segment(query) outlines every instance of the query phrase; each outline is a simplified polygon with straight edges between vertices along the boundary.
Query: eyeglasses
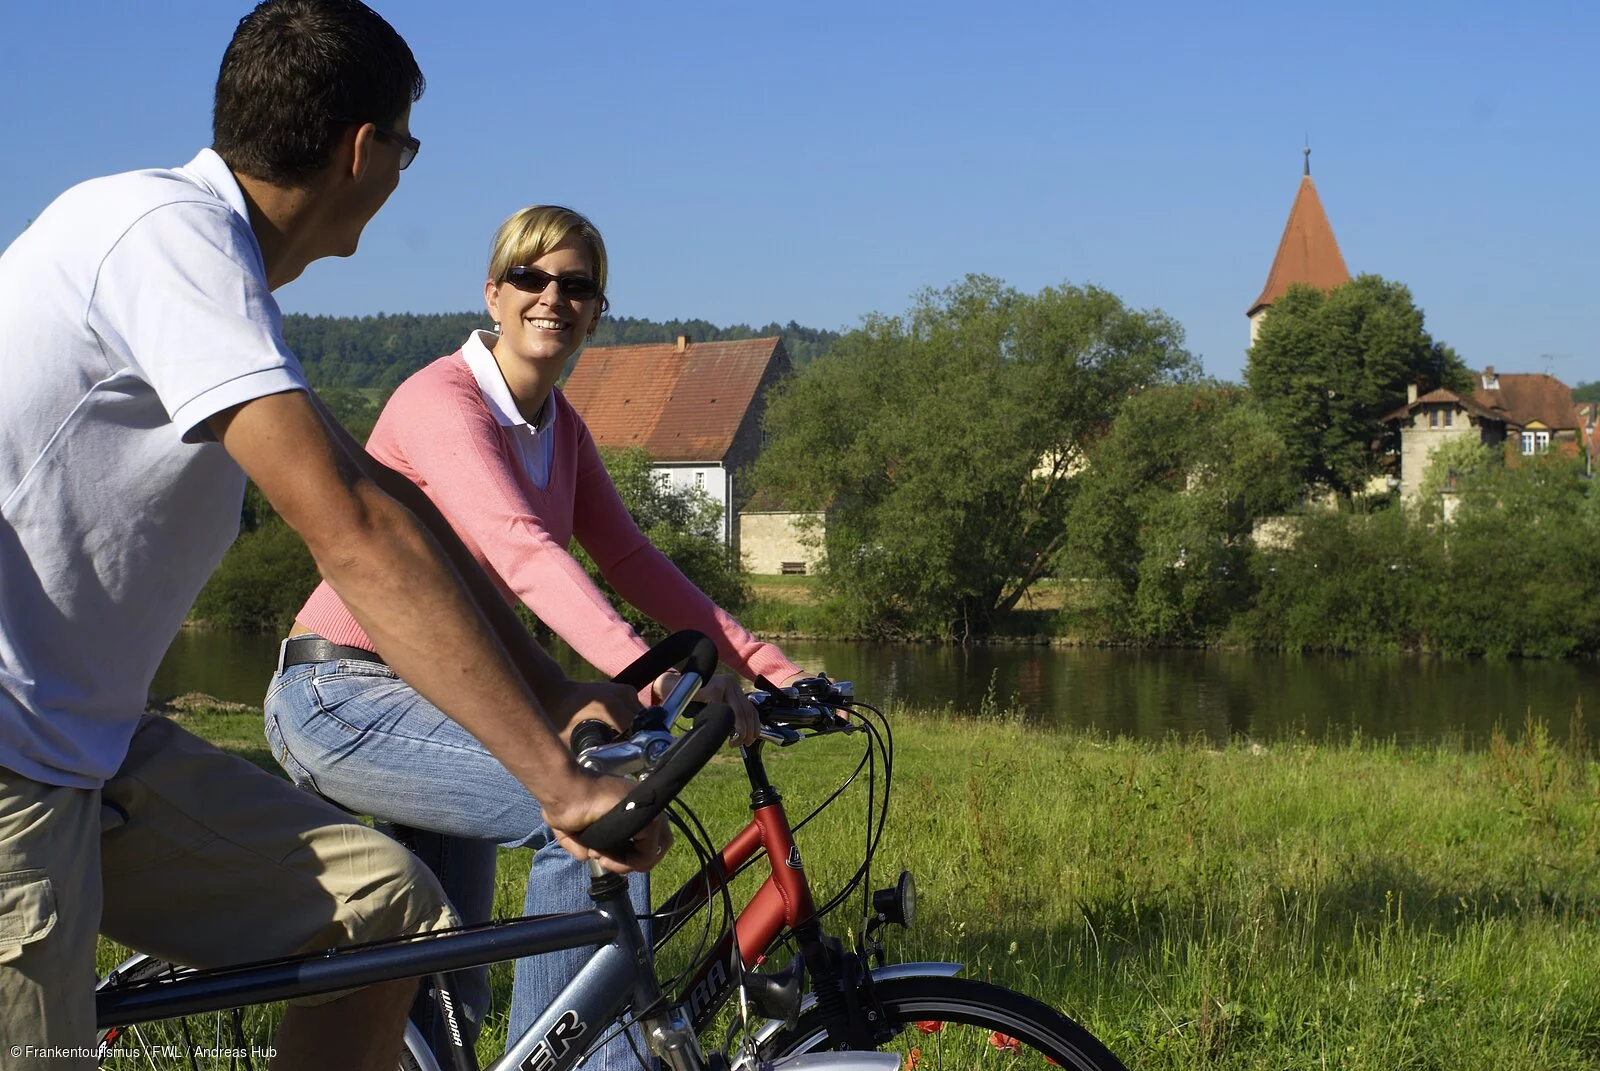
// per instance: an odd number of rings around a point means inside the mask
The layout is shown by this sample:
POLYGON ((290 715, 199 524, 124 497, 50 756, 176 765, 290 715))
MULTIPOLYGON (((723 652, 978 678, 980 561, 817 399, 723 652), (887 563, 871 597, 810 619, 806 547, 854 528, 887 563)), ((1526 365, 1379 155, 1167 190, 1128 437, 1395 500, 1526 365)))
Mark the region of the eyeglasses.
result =
POLYGON ((385 128, 374 126, 375 137, 379 140, 388 141, 400 145, 399 170, 405 170, 413 161, 420 150, 421 140, 409 135, 403 135, 385 128))
POLYGON ((594 279, 578 274, 555 275, 527 266, 514 266, 508 273, 505 281, 521 291, 533 294, 542 294, 553 280, 561 296, 573 300, 587 300, 596 297, 600 290, 598 282, 594 279))
MULTIPOLYGON (((421 143, 419 139, 409 135, 404 135, 384 127, 373 124, 375 137, 379 140, 400 145, 399 170, 403 171, 410 166, 420 150, 421 143)), ((368 121, 337 118, 332 118, 330 122, 360 125, 368 121)))

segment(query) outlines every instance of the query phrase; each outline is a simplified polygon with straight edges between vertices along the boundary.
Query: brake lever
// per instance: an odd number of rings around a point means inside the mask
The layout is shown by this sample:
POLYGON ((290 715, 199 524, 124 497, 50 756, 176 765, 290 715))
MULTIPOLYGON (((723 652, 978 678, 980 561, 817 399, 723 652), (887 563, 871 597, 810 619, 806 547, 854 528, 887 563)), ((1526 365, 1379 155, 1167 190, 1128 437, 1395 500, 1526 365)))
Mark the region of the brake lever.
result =
POLYGON ((790 746, 801 741, 802 735, 798 732, 787 727, 762 725, 759 734, 760 739, 774 743, 781 747, 790 746))

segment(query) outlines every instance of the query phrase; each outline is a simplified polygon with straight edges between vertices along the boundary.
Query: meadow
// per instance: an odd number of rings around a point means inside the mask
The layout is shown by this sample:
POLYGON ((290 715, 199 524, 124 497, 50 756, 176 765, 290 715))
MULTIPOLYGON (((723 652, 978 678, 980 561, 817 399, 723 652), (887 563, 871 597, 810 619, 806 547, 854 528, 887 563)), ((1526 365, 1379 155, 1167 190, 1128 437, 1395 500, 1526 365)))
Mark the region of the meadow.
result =
MULTIPOLYGON (((1558 744, 1536 720, 1476 751, 1360 739, 1239 741, 1223 749, 1183 740, 1143 743, 1027 728, 1005 715, 977 722, 934 711, 895 710, 895 794, 872 879, 887 887, 902 866, 914 872, 921 901, 915 926, 888 937, 890 959, 950 959, 966 963, 965 973, 1039 996, 1085 1024, 1133 1069, 1528 1069, 1600 1068, 1600 766, 1581 732, 1558 744)), ((768 765, 793 820, 809 814, 856 765, 860 737, 835 737, 769 753, 768 765)), ((854 870, 862 851, 864 785, 859 783, 808 825, 799 837, 815 888, 833 890, 854 870)), ((685 795, 714 837, 725 838, 745 821, 747 789, 738 762, 719 756, 685 795)), ((191 727, 258 762, 269 763, 254 712, 180 714, 191 727)), ((502 853, 497 911, 518 914, 528 859, 526 851, 502 853)), ((657 872, 657 899, 692 870, 692 855, 680 845, 657 872)), ((666 946, 663 965, 681 964, 694 940, 688 933, 666 946)), ((831 929, 845 933, 859 917, 859 899, 843 905, 831 929)), ((509 1000, 510 969, 493 974, 499 1015, 509 1000)), ((503 1040, 503 1020, 492 1017, 481 1050, 503 1040)))

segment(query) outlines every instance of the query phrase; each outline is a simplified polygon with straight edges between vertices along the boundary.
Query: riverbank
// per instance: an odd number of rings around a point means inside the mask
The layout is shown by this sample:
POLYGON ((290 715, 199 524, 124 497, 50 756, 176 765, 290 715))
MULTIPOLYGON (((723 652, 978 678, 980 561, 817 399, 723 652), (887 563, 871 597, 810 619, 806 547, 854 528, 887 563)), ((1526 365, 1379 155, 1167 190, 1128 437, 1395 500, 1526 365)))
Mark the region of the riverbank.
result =
MULTIPOLYGON (((1480 751, 1370 743, 1209 746, 1175 741, 1144 743, 1030 729, 1006 719, 981 722, 905 712, 896 718, 896 795, 873 879, 886 886, 902 864, 914 872, 921 897, 917 927, 890 940, 894 959, 960 959, 968 973, 1035 994, 1085 1022, 1134 1068, 1563 1069, 1600 1067, 1600 775, 1590 743, 1582 737, 1559 745, 1538 725, 1480 751)), ((807 815, 855 765, 855 738, 837 738, 772 753, 769 764, 792 816, 807 815)), ((858 860, 862 834, 859 784, 801 833, 808 870, 820 889, 836 888, 858 860)), ((729 835, 745 814, 747 789, 737 763, 719 761, 697 780, 686 797, 716 838, 729 835)), ((256 712, 182 714, 194 730, 269 766, 256 712)), ((527 852, 502 853, 497 911, 519 909, 527 852)), ((659 872, 658 897, 691 869, 688 852, 677 851, 659 872)), ((498 1008, 508 999, 509 969, 495 975, 498 1008)))

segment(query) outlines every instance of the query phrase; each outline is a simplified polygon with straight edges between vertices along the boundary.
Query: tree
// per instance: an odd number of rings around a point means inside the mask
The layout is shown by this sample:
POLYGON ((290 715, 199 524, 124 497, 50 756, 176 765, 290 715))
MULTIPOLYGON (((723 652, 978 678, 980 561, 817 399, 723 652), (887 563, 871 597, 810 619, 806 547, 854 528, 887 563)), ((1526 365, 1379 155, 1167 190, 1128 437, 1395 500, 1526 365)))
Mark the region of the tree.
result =
POLYGON ((210 626, 240 630, 285 632, 320 578, 314 560, 301 539, 277 514, 268 514, 251 530, 244 531, 230 548, 198 596, 190 614, 210 626))
MULTIPOLYGON (((319 579, 315 561, 299 536, 282 520, 254 482, 247 483, 241 511, 240 534, 198 596, 190 616, 211 626, 243 630, 285 631, 319 579)), ((358 441, 366 441, 382 403, 350 388, 331 388, 318 393, 331 412, 358 441)))
POLYGON ((1183 384, 1150 389, 1127 399, 1109 433, 1093 446, 1069 520, 1071 534, 1065 564, 1072 576, 1092 575, 1110 582, 1111 628, 1117 636, 1149 642, 1184 642, 1214 638, 1250 598, 1249 540, 1255 520, 1288 508, 1301 490, 1288 465, 1284 441, 1239 389, 1211 384, 1183 384))
MULTIPOLYGON (((671 488, 657 478, 649 455, 638 447, 619 450, 602 449, 602 458, 622 500, 643 533, 697 587, 721 608, 737 614, 749 595, 741 571, 720 538, 721 507, 703 491, 695 488, 671 488)), ((649 618, 621 600, 603 578, 591 558, 574 542, 572 551, 585 570, 623 616, 636 630, 647 631, 653 626, 649 618)))
POLYGON ((986 633, 1052 565, 1063 543, 1072 478, 1088 440, 1109 425, 1129 392, 1194 370, 1178 324, 1160 311, 1130 311, 1116 296, 1095 287, 1061 286, 1028 296, 987 277, 973 276, 941 292, 924 291, 904 317, 872 316, 775 391, 767 412, 768 447, 756 465, 755 482, 797 511, 829 508, 824 585, 835 598, 845 627, 857 632, 965 639, 986 633))
MULTIPOLYGON (((402 313, 355 317, 311 316, 291 313, 283 318, 284 340, 300 360, 310 383, 321 391, 331 387, 376 388, 385 393, 392 391, 401 381, 431 361, 458 348, 471 330, 492 328, 490 317, 481 309, 474 312, 431 314, 402 313)), ((827 349, 839 337, 837 332, 803 327, 792 321, 783 326, 775 322, 756 329, 742 323, 723 328, 700 319, 660 321, 603 316, 589 345, 604 346, 672 342, 680 333, 697 342, 780 336, 796 368, 827 349)))
POLYGON ((1503 465, 1504 449, 1486 444, 1472 436, 1462 436, 1448 440, 1434 448, 1428 456, 1426 467, 1416 498, 1416 505, 1420 517, 1430 523, 1444 517, 1443 492, 1456 492, 1485 485, 1492 470, 1503 465))
POLYGON ((1470 379, 1463 364, 1449 347, 1432 339, 1425 329, 1423 315, 1404 285, 1364 274, 1326 294, 1317 288, 1295 285, 1270 310, 1248 355, 1246 383, 1285 441, 1293 469, 1305 482, 1323 484, 1345 495, 1361 490, 1381 469, 1383 455, 1394 447, 1393 430, 1382 423, 1382 416, 1405 404, 1408 386, 1415 383, 1423 393, 1441 386, 1463 392, 1470 391, 1470 379))
POLYGON ((1600 570, 1600 507, 1577 459, 1555 451, 1542 456, 1515 459, 1514 464, 1485 464, 1459 479, 1460 506, 1450 524, 1437 530, 1447 548, 1446 569, 1436 585, 1428 638, 1430 645, 1451 654, 1539 657, 1567 657, 1593 653, 1600 645, 1600 604, 1592 597, 1593 579, 1600 570))

